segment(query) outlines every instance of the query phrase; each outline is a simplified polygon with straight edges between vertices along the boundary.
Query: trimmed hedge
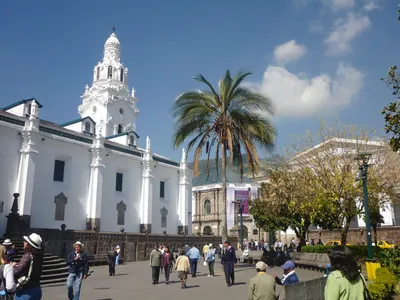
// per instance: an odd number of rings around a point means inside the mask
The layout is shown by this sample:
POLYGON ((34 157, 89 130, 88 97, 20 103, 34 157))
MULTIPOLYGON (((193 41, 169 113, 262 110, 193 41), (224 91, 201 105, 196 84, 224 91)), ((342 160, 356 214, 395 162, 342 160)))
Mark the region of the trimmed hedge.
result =
MULTIPOLYGON (((310 253, 329 253, 329 250, 335 247, 335 246, 318 245, 316 246, 305 246, 301 248, 301 252, 310 253)), ((366 245, 347 245, 347 246, 357 258, 367 258, 368 256, 368 249, 366 245)), ((379 258, 381 255, 382 249, 379 247, 373 247, 373 254, 375 258, 379 258)))

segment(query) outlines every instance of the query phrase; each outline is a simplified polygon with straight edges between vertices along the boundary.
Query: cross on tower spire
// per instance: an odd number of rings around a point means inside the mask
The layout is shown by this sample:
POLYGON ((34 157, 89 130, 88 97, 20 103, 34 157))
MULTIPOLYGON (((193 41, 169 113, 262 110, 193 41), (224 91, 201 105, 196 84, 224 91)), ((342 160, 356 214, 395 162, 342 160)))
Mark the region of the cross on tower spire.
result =
POLYGON ((114 25, 112 28, 113 34, 114 32, 115 34, 116 28, 114 25))

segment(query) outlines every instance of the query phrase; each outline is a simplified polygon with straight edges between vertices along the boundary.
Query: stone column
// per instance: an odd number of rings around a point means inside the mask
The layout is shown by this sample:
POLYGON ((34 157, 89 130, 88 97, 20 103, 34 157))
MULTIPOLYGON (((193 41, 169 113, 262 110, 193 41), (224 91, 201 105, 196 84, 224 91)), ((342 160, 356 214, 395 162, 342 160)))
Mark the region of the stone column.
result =
POLYGON ((31 104, 31 113, 29 117, 25 122, 25 125, 21 133, 22 137, 22 144, 20 152, 20 160, 16 185, 16 192, 20 194, 18 206, 20 215, 25 223, 26 229, 30 228, 31 211, 35 174, 35 167, 37 159, 38 150, 37 149, 37 145, 40 139, 39 130, 39 107, 36 101, 34 99, 31 104))
MULTIPOLYGON (((189 233, 189 224, 191 227, 191 220, 189 220, 188 212, 191 211, 191 193, 192 193, 191 189, 190 180, 191 180, 189 171, 187 167, 186 154, 185 149, 182 149, 182 157, 180 165, 179 174, 180 174, 179 179, 179 184, 178 207, 178 219, 179 217, 178 234, 179 234, 183 231, 187 236, 189 233)), ((200 212, 199 210, 198 214, 199 216, 200 212)))
POLYGON ((101 127, 96 129, 97 134, 95 138, 91 149, 92 157, 90 179, 88 195, 87 204, 87 221, 86 219, 87 226, 86 230, 94 230, 99 231, 100 229, 101 207, 102 203, 103 185, 103 175, 105 166, 103 162, 105 154, 104 139, 101 133, 101 127))
POLYGON ((143 167, 142 180, 141 192, 140 217, 140 231, 142 234, 145 230, 147 233, 151 233, 152 213, 153 191, 153 185, 154 177, 152 174, 152 164, 153 162, 149 136, 146 139, 146 150, 144 154, 142 163, 143 167))

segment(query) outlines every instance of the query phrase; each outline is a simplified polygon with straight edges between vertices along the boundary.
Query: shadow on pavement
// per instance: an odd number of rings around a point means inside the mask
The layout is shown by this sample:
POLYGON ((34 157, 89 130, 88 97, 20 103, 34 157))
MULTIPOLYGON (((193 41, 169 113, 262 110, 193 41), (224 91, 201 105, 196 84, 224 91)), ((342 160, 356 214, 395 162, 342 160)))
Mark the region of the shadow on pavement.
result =
POLYGON ((195 288, 197 288, 201 286, 199 285, 193 285, 191 286, 187 286, 186 289, 195 288))
POLYGON ((122 273, 118 274, 113 275, 115 276, 125 276, 130 274, 127 273, 122 273))

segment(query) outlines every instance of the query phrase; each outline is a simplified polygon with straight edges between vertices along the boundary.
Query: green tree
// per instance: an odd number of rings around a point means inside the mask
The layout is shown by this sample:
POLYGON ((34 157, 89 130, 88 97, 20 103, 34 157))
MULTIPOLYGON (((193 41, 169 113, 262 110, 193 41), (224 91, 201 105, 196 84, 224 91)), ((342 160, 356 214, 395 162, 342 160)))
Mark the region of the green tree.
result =
POLYGON ((291 158, 291 164, 299 168, 310 168, 313 172, 316 178, 317 191, 314 204, 317 209, 313 217, 313 223, 324 229, 335 230, 339 230, 341 234, 341 243, 346 244, 348 231, 350 227, 351 220, 361 214, 363 209, 362 200, 362 189, 359 183, 354 183, 358 168, 355 158, 357 153, 369 151, 375 148, 378 149, 382 146, 368 143, 368 133, 364 127, 351 126, 339 124, 329 125, 324 121, 320 119, 320 126, 318 132, 314 134, 307 132, 305 136, 300 137, 288 150, 291 158))
POLYGON ((283 167, 270 173, 270 182, 262 185, 261 197, 253 202, 251 204, 250 210, 257 225, 267 231, 285 230, 289 227, 293 230, 298 238, 305 241, 307 232, 315 217, 319 212, 316 204, 319 198, 319 187, 317 178, 310 168, 294 168, 283 167))
MULTIPOLYGON (((218 92, 206 78, 202 75, 193 78, 206 85, 208 90, 191 91, 181 94, 174 102, 172 113, 176 120, 176 127, 173 139, 174 146, 178 147, 186 140, 190 140, 188 144, 188 152, 194 149, 194 173, 198 174, 198 162, 204 149, 209 162, 211 153, 215 154, 217 170, 219 165, 219 158, 221 154, 221 172, 223 196, 223 208, 222 233, 224 240, 228 235, 227 228, 226 205, 227 198, 226 191, 226 174, 227 160, 238 165, 242 176, 244 171, 242 153, 247 154, 248 165, 252 175, 257 171, 258 165, 257 145, 269 149, 273 147, 275 139, 275 128, 268 118, 268 114, 272 115, 274 111, 273 103, 269 98, 241 85, 244 79, 252 73, 239 72, 233 79, 228 69, 225 76, 218 81, 218 92)), ((207 163, 207 172, 209 171, 207 163)))
POLYGON ((400 103, 399 99, 400 93, 400 73, 398 68, 396 65, 389 68, 387 77, 382 79, 390 88, 393 94, 397 100, 384 107, 382 114, 385 120, 385 130, 387 134, 389 134, 390 139, 389 143, 394 152, 400 150, 400 103))

